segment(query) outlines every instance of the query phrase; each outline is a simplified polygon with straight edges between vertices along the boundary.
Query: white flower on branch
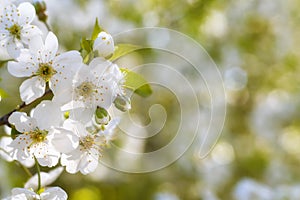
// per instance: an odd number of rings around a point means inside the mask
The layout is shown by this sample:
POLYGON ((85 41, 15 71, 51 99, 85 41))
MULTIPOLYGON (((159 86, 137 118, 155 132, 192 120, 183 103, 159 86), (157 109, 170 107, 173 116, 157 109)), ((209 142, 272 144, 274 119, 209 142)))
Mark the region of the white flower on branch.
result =
MULTIPOLYGON (((61 141, 55 147, 61 147, 61 149, 65 149, 65 144, 71 144, 75 143, 77 138, 72 133, 66 131, 62 133, 65 135, 57 135, 54 127, 58 127, 61 122, 60 116, 63 116, 58 106, 49 101, 44 101, 36 107, 33 113, 33 117, 28 117, 26 113, 18 112, 14 112, 9 118, 9 123, 15 126, 16 130, 22 133, 13 140, 9 146, 13 149, 11 152, 11 156, 16 158, 19 162, 35 157, 40 165, 45 166, 51 167, 56 165, 60 157, 60 151, 53 146, 51 141, 56 140, 61 141)), ((68 147, 72 149, 72 146, 68 147)))
POLYGON ((42 33, 38 27, 31 24, 36 14, 35 9, 32 4, 26 2, 22 3, 17 7, 13 4, 6 6, 0 16, 0 45, 7 48, 9 55, 15 58, 20 54, 20 49, 24 47, 24 44, 28 45, 30 41, 35 37, 42 34, 42 33))
POLYGON ((64 110, 70 110, 70 118, 79 121, 86 123, 91 121, 97 107, 103 108, 107 110, 112 104, 118 94, 122 93, 122 88, 119 84, 123 83, 124 75, 120 70, 118 66, 102 58, 98 57, 91 61, 90 66, 83 65, 78 72, 75 77, 72 86, 66 84, 65 87, 60 94, 54 96, 54 101, 60 102, 65 105, 61 108, 64 110))
POLYGON ((8 64, 8 70, 13 76, 20 77, 31 77, 22 83, 20 87, 20 91, 21 99, 27 104, 28 104, 40 97, 45 93, 46 83, 49 83, 49 88, 53 91, 54 95, 68 85, 71 85, 74 75, 82 63, 82 58, 78 51, 71 51, 60 54, 57 54, 58 48, 58 41, 56 36, 51 32, 49 32, 44 43, 41 37, 35 37, 29 44, 29 49, 22 49, 20 55, 17 59, 17 62, 11 60, 8 64))
POLYGON ((28 199, 47 200, 66 200, 68 197, 67 193, 59 187, 49 187, 39 194, 31 190, 26 189, 22 188, 14 188, 12 191, 12 196, 7 198, 4 198, 4 200, 23 200, 28 199))
POLYGON ((93 172, 97 168, 98 164, 99 157, 101 157, 101 152, 103 144, 104 146, 104 141, 102 137, 97 134, 92 134, 87 131, 83 124, 69 119, 64 122, 64 128, 65 128, 77 134, 79 138, 79 146, 75 150, 65 154, 62 154, 61 159, 61 164, 66 167, 66 171, 73 174, 79 172, 79 171, 83 174, 87 174, 93 172))
MULTIPOLYGON (((13 140, 11 137, 5 136, 0 139, 0 157, 7 161, 7 162, 11 162, 17 159, 15 155, 12 157, 10 154, 10 153, 13 149, 13 148, 9 146, 13 140)), ((34 159, 30 158, 25 160, 19 161, 22 165, 29 168, 33 166, 34 164, 34 159)))

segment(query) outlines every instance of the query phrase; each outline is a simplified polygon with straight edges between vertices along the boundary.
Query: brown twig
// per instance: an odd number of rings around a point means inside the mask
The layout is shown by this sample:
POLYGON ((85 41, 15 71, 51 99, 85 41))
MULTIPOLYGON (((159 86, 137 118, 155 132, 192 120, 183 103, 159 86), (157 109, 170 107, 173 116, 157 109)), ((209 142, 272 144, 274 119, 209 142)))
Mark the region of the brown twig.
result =
MULTIPOLYGON (((28 107, 37 101, 34 101, 34 102, 27 104, 24 102, 20 105, 18 105, 15 109, 4 115, 0 118, 0 126, 6 125, 10 126, 10 123, 9 125, 8 119, 13 112, 19 111, 23 109, 24 108, 28 107)), ((46 95, 51 93, 51 90, 47 90, 43 96, 41 98, 45 97, 46 95)))

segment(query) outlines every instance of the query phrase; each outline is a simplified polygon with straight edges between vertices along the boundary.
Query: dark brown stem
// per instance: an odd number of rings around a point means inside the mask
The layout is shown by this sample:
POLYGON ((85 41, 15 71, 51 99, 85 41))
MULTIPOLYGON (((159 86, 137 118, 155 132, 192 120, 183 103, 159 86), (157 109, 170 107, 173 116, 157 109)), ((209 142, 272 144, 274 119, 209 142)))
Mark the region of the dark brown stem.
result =
MULTIPOLYGON (((28 107, 34 103, 36 102, 34 100, 34 102, 27 104, 24 102, 20 105, 18 105, 15 109, 4 115, 0 118, 0 126, 6 125, 10 126, 9 121, 8 123, 8 119, 13 112, 19 111, 23 109, 24 108, 28 107)), ((46 96, 46 95, 51 93, 51 90, 47 90, 43 96, 41 98, 46 96)))
POLYGON ((43 22, 46 27, 48 31, 51 31, 51 29, 49 25, 46 21, 43 21, 43 22))
POLYGON ((16 108, 10 112, 6 114, 0 118, 0 126, 5 125, 9 125, 8 120, 8 119, 12 113, 20 110, 25 107, 26 107, 26 104, 24 102, 20 105, 16 107, 18 108, 16 108))

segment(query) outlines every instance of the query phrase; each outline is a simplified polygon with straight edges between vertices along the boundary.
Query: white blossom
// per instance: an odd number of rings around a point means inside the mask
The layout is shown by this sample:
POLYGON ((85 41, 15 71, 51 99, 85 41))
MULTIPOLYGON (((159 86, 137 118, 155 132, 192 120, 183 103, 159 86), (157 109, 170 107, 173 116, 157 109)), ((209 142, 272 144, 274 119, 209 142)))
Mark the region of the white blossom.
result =
POLYGON ((4 199, 5 200, 24 200, 28 199, 45 200, 66 200, 68 197, 67 193, 59 187, 48 187, 50 188, 46 188, 42 193, 38 194, 35 192, 34 191, 22 188, 14 188, 12 191, 12 196, 4 199))
POLYGON ((100 129, 97 134, 100 136, 101 136, 105 139, 103 140, 107 146, 109 143, 110 142, 114 139, 115 135, 115 129, 119 123, 120 121, 120 119, 119 118, 115 118, 111 120, 110 121, 105 127, 104 125, 104 129, 100 129))
POLYGON ((42 33, 38 27, 31 24, 36 14, 35 9, 32 4, 26 2, 22 3, 17 7, 13 4, 7 5, 1 13, 0 18, 0 45, 7 48, 8 53, 15 59, 20 53, 20 49, 24 47, 24 44, 28 44, 33 38, 42 34, 42 33))
POLYGON ((99 33, 95 41, 94 40, 93 50, 98 52, 98 55, 102 57, 107 57, 113 54, 115 49, 114 47, 114 43, 113 39, 111 35, 103 31, 99 33))
POLYGON ((66 104, 61 108, 64 110, 70 110, 70 118, 80 121, 85 122, 92 120, 93 115, 97 107, 100 107, 106 109, 110 107, 117 96, 122 91, 120 85, 124 77, 117 65, 111 63, 102 58, 96 58, 87 66, 83 65, 75 76, 72 87, 68 88, 67 84, 62 94, 58 95, 54 98, 54 101, 63 102, 66 104))
POLYGON ((79 171, 83 174, 87 174, 93 172, 97 168, 98 164, 99 157, 101 157, 101 148, 103 144, 103 138, 96 134, 92 134, 87 131, 83 124, 69 119, 64 122, 64 128, 72 131, 77 134, 80 139, 79 145, 74 151, 64 154, 62 154, 61 159, 61 164, 66 167, 66 171, 73 174, 79 172, 79 171))
MULTIPOLYGON (((16 157, 17 160, 22 161, 36 157, 36 158, 40 165, 50 167, 55 166, 58 162, 60 156, 60 152, 52 145, 51 141, 56 139, 56 133, 54 127, 59 126, 61 121, 60 117, 61 113, 60 108, 49 101, 44 101, 35 108, 32 117, 28 117, 26 113, 18 112, 14 112, 9 118, 9 123, 15 126, 16 130, 23 134, 18 136, 13 140, 9 146, 12 148, 11 155, 16 157)), ((65 132, 64 131, 65 135, 59 135, 60 143, 62 145, 70 143, 69 140, 73 139, 72 134, 73 133, 65 132)))
MULTIPOLYGON (((11 157, 10 152, 14 149, 9 146, 13 140, 11 136, 10 135, 8 136, 3 136, 0 140, 0 157, 8 162, 13 162, 11 161, 17 160, 16 156, 11 157)), ((25 160, 19 161, 23 166, 28 167, 32 167, 34 164, 34 159, 30 159, 30 158, 25 160)), ((4 127, 7 133, 8 130, 10 133, 11 129, 7 126, 4 127)))
POLYGON ((11 137, 3 136, 0 140, 0 157, 9 162, 13 161, 13 158, 9 155, 9 151, 12 149, 7 146, 12 142, 12 141, 11 137))
POLYGON ((6 6, 11 4, 18 5, 25 2, 32 3, 35 1, 33 0, 34 1, 30 0, 0 0, 0 5, 4 6, 2 7, 6 7, 6 6))
POLYGON ((22 49, 20 55, 17 59, 17 62, 13 61, 8 63, 8 70, 13 76, 20 77, 31 77, 22 83, 20 87, 20 91, 21 99, 28 104, 40 97, 45 93, 46 83, 49 83, 49 87, 53 92, 55 96, 59 90, 61 90, 68 85, 71 85, 74 75, 78 69, 82 62, 82 58, 78 51, 71 51, 60 54, 57 54, 58 48, 58 41, 56 36, 51 32, 49 32, 44 43, 41 37, 37 37, 29 43, 29 49, 22 49))

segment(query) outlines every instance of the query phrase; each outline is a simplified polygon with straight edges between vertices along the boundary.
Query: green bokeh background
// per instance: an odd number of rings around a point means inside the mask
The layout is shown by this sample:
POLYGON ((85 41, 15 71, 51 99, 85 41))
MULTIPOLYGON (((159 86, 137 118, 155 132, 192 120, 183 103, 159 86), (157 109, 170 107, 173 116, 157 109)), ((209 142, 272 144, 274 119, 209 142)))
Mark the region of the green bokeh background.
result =
MULTIPOLYGON (((144 174, 123 173, 103 166, 94 174, 88 176, 63 174, 54 185, 60 186, 66 190, 71 200, 101 200, 116 200, 120 199, 135 200, 148 199, 171 200, 175 199, 198 200, 237 199, 235 193, 238 184, 246 178, 272 189, 283 186, 291 187, 300 183, 300 124, 299 115, 300 97, 299 76, 300 72, 299 61, 300 2, 296 0, 217 0, 146 0, 140 1, 128 0, 94 1, 88 0, 60 1, 48 0, 49 23, 59 39, 62 49, 79 49, 80 38, 89 36, 92 30, 95 18, 98 17, 105 30, 113 34, 135 27, 156 26, 174 29, 187 35, 200 43, 216 63, 224 79, 227 102, 227 112, 225 125, 215 150, 203 160, 196 156, 198 149, 196 143, 175 163, 158 171, 144 174), (240 83, 240 74, 229 74, 231 68, 239 68, 247 77, 247 83, 240 83), (232 80, 238 87, 231 87, 232 80)), ((159 137, 150 138, 144 142, 143 151, 148 152, 159 148, 169 141, 178 121, 178 103, 175 96, 168 91, 154 86, 154 94, 147 100, 133 95, 131 114, 138 118, 142 125, 149 123, 148 109, 155 102, 163 106, 168 114, 166 126, 159 137)), ((6 194, 13 187, 21 187, 27 179, 26 174, 16 164, 0 161, 0 196, 6 194)), ((4 114, 20 103, 18 88, 21 82, 19 79, 11 77, 3 66, 0 70, 2 80, 0 86, 8 93, 8 97, 1 100, 0 113, 4 114)), ((155 60, 155 52, 145 50, 134 53, 127 64, 145 63, 155 60)), ((122 139, 117 139, 115 143, 122 143, 122 139)))

